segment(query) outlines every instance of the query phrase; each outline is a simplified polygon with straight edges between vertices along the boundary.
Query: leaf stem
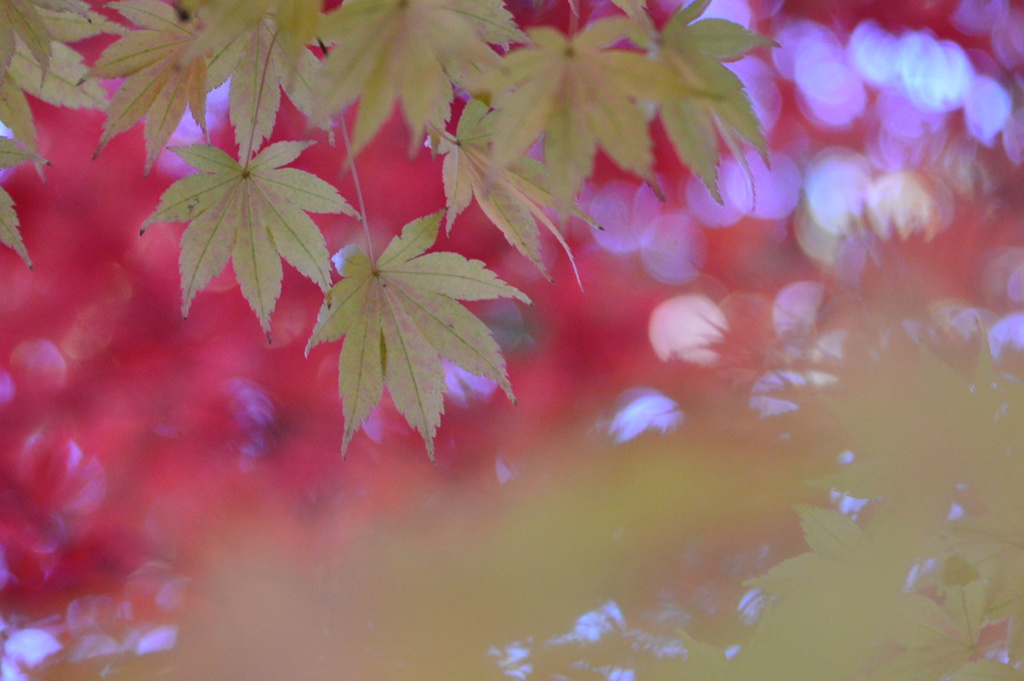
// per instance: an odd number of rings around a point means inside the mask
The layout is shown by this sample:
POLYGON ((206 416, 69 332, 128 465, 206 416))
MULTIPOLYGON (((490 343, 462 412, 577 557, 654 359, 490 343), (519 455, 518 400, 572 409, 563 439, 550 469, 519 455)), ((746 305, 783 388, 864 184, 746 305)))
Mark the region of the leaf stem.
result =
POLYGON ((455 136, 447 131, 432 124, 428 124, 431 130, 441 138, 442 138, 454 145, 459 145, 463 143, 474 141, 480 139, 486 139, 492 136, 490 133, 484 133, 460 138, 455 136))
POLYGON ((342 118, 341 131, 346 150, 346 155, 348 159, 348 164, 351 170, 359 207, 359 214, 364 230, 367 242, 367 252, 371 262, 375 263, 371 236, 369 228, 365 202, 357 169, 355 159, 352 155, 352 148, 346 123, 343 116, 342 118))

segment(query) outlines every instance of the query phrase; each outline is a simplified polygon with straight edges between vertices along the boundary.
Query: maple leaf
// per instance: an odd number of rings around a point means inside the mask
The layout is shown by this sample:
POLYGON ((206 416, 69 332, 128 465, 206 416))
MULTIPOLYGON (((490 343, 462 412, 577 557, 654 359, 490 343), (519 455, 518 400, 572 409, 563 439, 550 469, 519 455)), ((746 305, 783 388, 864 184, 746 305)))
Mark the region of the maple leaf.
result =
POLYGON ((123 35, 127 32, 125 28, 99 13, 87 8, 83 10, 77 9, 69 9, 64 11, 48 9, 39 10, 50 36, 50 40, 63 43, 73 43, 105 33, 123 35))
POLYGON ((1014 668, 1004 665, 988 669, 978 667, 968 661, 976 651, 991 597, 988 583, 973 566, 958 554, 954 553, 947 559, 938 584, 938 592, 943 600, 942 604, 918 594, 901 594, 898 598, 899 611, 891 626, 890 637, 904 649, 882 660, 868 677, 879 681, 927 680, 939 678, 1010 679, 1014 668))
POLYGON ((284 72, 291 74, 309 45, 316 38, 323 17, 321 0, 174 0, 173 5, 181 18, 190 18, 197 15, 202 24, 195 41, 184 53, 184 60, 190 60, 209 50, 221 47, 236 40, 252 31, 272 13, 276 25, 284 72))
MULTIPOLYGON (((0 242, 16 251, 31 269, 32 263, 18 229, 18 219, 13 207, 13 201, 9 194, 0 186, 0 242)), ((4 137, 0 137, 0 169, 12 168, 26 161, 33 161, 37 163, 46 163, 44 159, 32 151, 19 146, 15 141, 4 137)))
POLYGON ((383 124, 398 99, 414 140, 421 139, 427 124, 440 129, 448 116, 453 95, 452 81, 464 85, 468 79, 496 64, 499 57, 487 43, 505 44, 521 40, 522 35, 499 0, 349 0, 325 17, 321 29, 323 39, 336 42, 324 64, 322 78, 318 91, 321 96, 315 120, 322 120, 360 98, 360 106, 353 136, 353 154, 357 153, 383 124))
POLYGON ((8 25, 0 23, 0 87, 4 84, 6 77, 17 43, 13 29, 8 25))
POLYGON ((14 137, 33 151, 37 151, 37 133, 31 109, 23 90, 10 78, 6 78, 0 84, 0 121, 10 130, 14 137))
MULTIPOLYGON (((493 116, 488 114, 488 107, 477 100, 470 100, 461 115, 455 136, 441 135, 437 149, 446 155, 443 166, 443 177, 447 203, 447 222, 449 229, 457 216, 475 199, 485 214, 499 229, 510 243, 533 263, 547 277, 547 271, 540 257, 539 223, 552 233, 572 260, 572 254, 561 233, 545 212, 544 208, 554 208, 555 200, 550 191, 546 169, 534 159, 523 157, 498 173, 494 179, 490 177, 490 146, 493 116)), ((581 211, 573 210, 574 214, 592 223, 581 211)))
POLYGON ((719 19, 706 19, 692 24, 707 7, 711 0, 698 0, 673 15, 664 27, 660 41, 659 59, 674 75, 677 81, 676 96, 662 100, 661 119, 680 159, 694 170, 718 202, 722 202, 717 175, 719 135, 740 162, 746 164, 740 141, 744 139, 756 147, 767 163, 767 144, 760 124, 740 79, 720 62, 736 59, 759 46, 778 46, 773 40, 753 33, 734 23, 719 19))
POLYGON ((34 4, 21 1, 6 5, 0 0, 0 119, 29 150, 38 151, 34 120, 25 93, 30 94, 52 104, 74 108, 106 108, 106 93, 94 82, 82 82, 88 69, 83 65, 81 55, 63 43, 76 41, 106 32, 117 32, 119 28, 101 16, 88 10, 88 6, 77 0, 35 0, 34 4), (30 29, 47 43, 45 52, 23 34, 30 29), (24 20, 16 22, 3 22, 4 12, 16 12, 24 20))
POLYGON ((890 625, 890 637, 904 649, 879 661, 867 677, 879 681, 924 681, 928 679, 947 678, 949 673, 964 664, 970 657, 974 641, 949 612, 933 600, 917 594, 901 594, 896 598, 897 612, 890 625))
POLYGON ((912 523, 908 528, 897 515, 880 513, 864 530, 850 518, 833 510, 799 507, 802 528, 811 551, 786 560, 745 585, 762 589, 770 595, 754 636, 735 659, 738 679, 771 679, 849 678, 853 670, 863 664, 865 651, 873 645, 882 627, 893 621, 908 569, 919 557, 921 541, 912 523), (841 621, 832 626, 821 626, 837 613, 842 613, 841 621))
POLYGON ((678 635, 686 650, 686 678, 696 681, 720 681, 729 677, 728 661, 724 652, 709 644, 697 641, 681 630, 678 635))
POLYGON ((313 81, 320 62, 307 50, 296 56, 294 65, 287 59, 279 38, 279 34, 269 22, 265 20, 259 22, 253 31, 239 41, 238 48, 242 56, 237 62, 232 78, 229 98, 230 116, 239 149, 239 158, 248 159, 271 135, 280 105, 282 87, 299 110, 310 116, 314 107, 313 81))
POLYGON ((126 28, 89 9, 86 3, 68 2, 57 2, 54 6, 62 9, 47 9, 43 6, 50 3, 41 2, 38 11, 47 28, 51 41, 67 43, 75 42, 102 34, 118 34, 123 35, 127 32, 126 28))
POLYGON ((41 66, 44 75, 47 69, 51 53, 51 41, 49 32, 37 5, 48 6, 50 2, 34 2, 30 0, 0 0, 0 75, 5 71, 15 50, 16 38, 20 38, 31 54, 41 66))
POLYGON ((1024 524, 1019 516, 1009 518, 991 513, 961 519, 954 524, 949 533, 953 549, 967 555, 989 585, 986 601, 989 607, 984 617, 988 624, 1010 619, 1006 635, 1007 653, 1011 662, 1017 664, 1024 660, 1024 524))
POLYGON ((278 0, 274 15, 280 38, 280 42, 286 73, 290 73, 301 58, 308 54, 307 46, 315 41, 323 19, 322 0, 278 0))
POLYGON ((1024 671, 1010 665, 989 660, 982 659, 964 664, 958 670, 948 677, 949 681, 1024 681, 1024 671))
POLYGON ((1008 452, 1019 453, 1023 432, 1021 416, 1024 411, 1024 387, 997 375, 986 344, 982 344, 982 353, 970 380, 927 350, 915 347, 889 350, 905 366, 915 367, 911 376, 892 371, 890 363, 868 363, 858 369, 871 389, 856 399, 827 401, 827 405, 853 437, 857 459, 839 473, 814 482, 826 488, 837 488, 862 498, 884 496, 895 500, 914 499, 917 514, 931 508, 931 524, 942 522, 957 486, 963 483, 976 490, 990 511, 1008 518, 1024 519, 1024 503, 1019 492, 1024 482, 1024 470, 1008 452), (891 398, 880 401, 876 395, 887 395, 891 398))
POLYGON ((111 4, 120 14, 140 27, 106 48, 89 73, 88 77, 125 78, 109 105, 97 154, 115 136, 131 128, 137 121, 146 115, 145 134, 147 154, 145 168, 147 174, 155 159, 181 120, 187 105, 194 120, 205 131, 205 109, 207 89, 207 61, 201 56, 187 61, 182 57, 195 38, 196 22, 181 21, 172 7, 157 0, 122 0, 111 4))
POLYGON ((612 0, 614 4, 624 12, 632 19, 638 21, 642 21, 649 20, 649 16, 647 12, 646 0, 612 0))
POLYGON ((143 228, 156 221, 191 222, 182 237, 180 264, 183 295, 183 315, 187 314, 194 296, 232 260, 242 292, 268 334, 270 317, 280 292, 282 276, 281 256, 325 291, 330 284, 329 257, 323 236, 313 221, 303 212, 356 214, 332 186, 311 174, 297 169, 280 167, 294 161, 312 142, 278 142, 267 147, 243 166, 223 151, 207 144, 171 148, 173 152, 201 172, 181 178, 164 192, 157 210, 145 221, 143 228))
POLYGON ((207 51, 226 44, 251 30, 268 14, 275 0, 174 0, 174 6, 180 17, 189 21, 197 16, 202 20, 194 42, 183 55, 186 60, 194 59, 207 51))
POLYGON ((544 160, 555 183, 553 190, 563 212, 592 171, 594 157, 599 144, 620 166, 641 176, 648 176, 653 157, 647 119, 640 100, 658 98, 662 89, 671 85, 663 67, 634 50, 606 48, 634 32, 636 24, 627 18, 619 17, 598 20, 571 38, 548 26, 528 29, 532 45, 509 52, 496 69, 476 80, 474 87, 491 94, 495 113, 492 159, 495 173, 522 157, 543 132, 544 160))
POLYGON ((75 109, 104 109, 107 103, 105 92, 98 82, 86 80, 88 70, 82 62, 82 55, 60 42, 53 42, 48 69, 44 74, 42 65, 31 55, 21 50, 16 51, 12 58, 8 75, 21 88, 28 93, 52 104, 75 109))
POLYGON ((89 4, 84 0, 31 0, 39 9, 45 12, 72 12, 84 17, 90 15, 89 4))
POLYGON ((87 71, 78 52, 59 42, 53 42, 51 48, 48 71, 43 76, 43 68, 30 53, 23 49, 16 50, 12 57, 6 79, 0 82, 0 119, 29 150, 37 151, 37 133, 32 112, 25 94, 30 94, 51 104, 78 109, 103 109, 106 105, 106 94, 95 81, 82 81, 87 71))
POLYGON ((409 222, 375 262, 353 246, 347 250, 341 272, 344 278, 329 291, 307 348, 346 336, 339 360, 339 389, 343 402, 345 424, 342 451, 346 451, 353 434, 380 401, 385 382, 397 409, 425 440, 429 456, 433 460, 433 438, 443 410, 444 374, 441 355, 474 374, 494 380, 514 400, 499 347, 484 324, 456 301, 510 297, 529 303, 530 299, 485 268, 483 263, 448 252, 424 253, 436 240, 443 211, 409 222))

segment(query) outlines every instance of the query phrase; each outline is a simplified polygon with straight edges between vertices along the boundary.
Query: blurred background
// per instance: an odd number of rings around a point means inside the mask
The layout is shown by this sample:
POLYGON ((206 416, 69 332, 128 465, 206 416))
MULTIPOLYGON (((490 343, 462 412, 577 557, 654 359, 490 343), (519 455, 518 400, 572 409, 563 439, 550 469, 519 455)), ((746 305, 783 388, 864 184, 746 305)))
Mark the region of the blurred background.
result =
MULTIPOLYGON (((298 678, 559 678, 622 680, 669 677, 683 654, 680 630, 732 651, 757 619, 764 598, 740 583, 804 548, 792 504, 810 501, 856 516, 864 501, 802 485, 849 462, 848 437, 819 398, 871 391, 861 369, 920 344, 956 364, 987 347, 1006 372, 1024 369, 1024 237, 1020 223, 1024 150, 1024 11, 1007 0, 712 0, 707 16, 727 18, 779 41, 730 65, 746 84, 770 142, 770 167, 754 153, 721 162, 722 205, 676 159, 662 130, 654 129, 664 199, 602 157, 579 203, 605 230, 572 221, 567 227, 583 286, 556 243, 544 244, 552 286, 471 206, 439 245, 482 260, 535 301, 531 308, 505 301, 474 306, 504 348, 519 405, 514 407, 488 382, 448 366, 449 393, 431 464, 420 440, 385 399, 341 460, 341 407, 337 393, 338 343, 302 353, 321 301, 319 289, 287 268, 269 346, 229 270, 213 281, 182 321, 177 257, 182 225, 156 225, 138 234, 164 188, 189 170, 167 152, 144 179, 142 127, 118 137, 93 161, 103 114, 59 109, 35 100, 45 178, 26 165, 0 176, 17 207, 34 271, 7 249, 0 258, 0 678, 298 678)), ((425 151, 410 160, 405 129, 397 116, 357 161, 374 236, 384 242, 407 222, 444 206, 439 163, 425 151)), ((298 163, 356 198, 343 155, 286 103, 274 139, 318 139, 298 163)), ((510 0, 509 7, 525 25, 569 23, 564 0, 510 0)), ((354 219, 317 216, 332 253, 364 237, 354 219)), ((212 92, 208 106, 213 142, 231 148, 225 89, 212 92)), ((198 143, 202 134, 186 118, 170 144, 198 143)), ((677 0, 648 0, 659 24, 682 3, 677 0)), ((581 3, 584 19, 616 11, 601 0, 581 3)), ((112 39, 100 38, 78 45, 90 60, 112 39)))

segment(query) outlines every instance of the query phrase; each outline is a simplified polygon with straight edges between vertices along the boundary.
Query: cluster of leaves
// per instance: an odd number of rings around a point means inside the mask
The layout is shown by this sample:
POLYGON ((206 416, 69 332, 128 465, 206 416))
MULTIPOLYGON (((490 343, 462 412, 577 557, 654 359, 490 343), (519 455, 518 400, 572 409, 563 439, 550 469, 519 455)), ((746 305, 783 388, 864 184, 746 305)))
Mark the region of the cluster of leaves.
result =
MULTIPOLYGON (((0 140, 0 168, 11 168, 28 160, 42 166, 46 161, 39 155, 38 136, 27 94, 60 106, 78 109, 106 108, 106 95, 100 84, 93 80, 83 80, 88 71, 80 54, 67 45, 103 33, 124 33, 123 28, 94 12, 81 0, 0 0, 0 120, 13 134, 16 143, 8 139, 0 140)), ((18 221, 10 195, 0 187, 0 242, 14 249, 30 267, 31 262, 18 229, 18 221)))
MULTIPOLYGON (((378 258, 351 253, 341 270, 343 280, 332 287, 325 239, 305 212, 344 213, 366 222, 328 183, 290 165, 308 144, 282 141, 266 147, 284 94, 314 123, 331 133, 334 118, 358 101, 351 144, 344 130, 350 166, 397 105, 409 127, 412 153, 426 134, 435 153, 442 154, 448 226, 474 199, 512 245, 546 274, 539 255, 541 226, 568 249, 556 223, 581 214, 573 205, 600 148, 622 167, 655 184, 650 124, 658 114, 681 160, 693 167, 716 196, 720 136, 741 160, 744 139, 766 154, 764 136, 739 79, 721 63, 773 42, 724 19, 699 19, 711 0, 694 0, 658 29, 637 0, 618 0, 622 14, 597 19, 569 35, 549 25, 522 30, 500 0, 348 0, 327 13, 319 0, 118 0, 108 4, 127 24, 115 23, 80 0, 0 0, 0 118, 19 140, 0 147, 0 166, 29 160, 43 164, 25 92, 57 105, 106 109, 106 119, 97 150, 144 118, 147 173, 187 111, 206 132, 206 94, 230 80, 229 109, 238 150, 233 155, 207 144, 172 150, 200 172, 172 184, 147 222, 187 222, 180 257, 184 314, 195 296, 231 260, 242 291, 266 331, 281 288, 283 258, 325 291, 326 301, 311 343, 347 337, 340 361, 340 391, 345 404, 345 443, 381 398, 385 382, 397 407, 430 445, 443 406, 440 355, 499 383, 511 395, 499 349, 479 322, 453 300, 524 296, 475 263, 450 253, 417 257, 433 244, 441 214, 414 221, 378 258), (118 35, 89 69, 67 44, 105 32, 118 35), (123 79, 108 102, 100 79, 123 79), (526 155, 541 138, 543 161, 526 155)), ((0 238, 29 261, 8 195, 0 193, 0 238)))
POLYGON ((781 563, 746 585, 761 592, 767 603, 752 636, 731 660, 720 648, 685 637, 690 654, 686 665, 691 678, 720 680, 849 678, 867 681, 940 680, 1024 680, 1024 556, 1021 539, 1024 516, 1019 491, 1024 483, 1021 444, 1024 392, 1018 380, 996 372, 986 352, 969 380, 924 351, 910 380, 900 372, 878 370, 866 395, 829 405, 855 440, 855 459, 838 473, 814 483, 865 500, 862 521, 832 509, 804 507, 798 510, 809 551, 781 563))

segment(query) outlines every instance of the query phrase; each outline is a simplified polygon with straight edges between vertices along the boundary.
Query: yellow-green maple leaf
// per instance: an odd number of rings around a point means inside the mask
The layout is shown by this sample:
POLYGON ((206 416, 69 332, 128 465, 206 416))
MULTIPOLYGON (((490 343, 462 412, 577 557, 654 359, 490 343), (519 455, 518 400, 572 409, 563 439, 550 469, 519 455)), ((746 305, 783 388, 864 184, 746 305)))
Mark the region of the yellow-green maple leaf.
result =
POLYGON ((190 57, 227 43, 249 32, 272 14, 276 25, 284 59, 285 72, 290 73, 300 56, 317 37, 323 16, 323 0, 175 0, 174 5, 183 17, 197 14, 203 24, 198 38, 185 56, 190 57))
POLYGON ((146 173, 180 121, 187 105, 195 121, 205 132, 205 109, 207 89, 207 61, 201 56, 186 62, 182 57, 195 38, 195 21, 181 21, 172 7, 157 0, 123 0, 111 4, 120 14, 140 27, 120 39, 105 50, 89 73, 89 77, 125 78, 109 105, 97 153, 115 136, 129 129, 144 116, 148 116, 145 126, 146 173))
POLYGON ((632 19, 638 21, 649 21, 649 16, 647 13, 647 5, 646 0, 613 0, 611 1, 632 19))
POLYGON ((316 39, 323 16, 321 0, 175 0, 174 6, 183 18, 198 15, 202 26, 194 43, 185 54, 185 59, 191 59, 211 49, 216 49, 252 31, 272 13, 277 28, 285 73, 291 74, 308 45, 316 39))
POLYGON ((265 17, 272 7, 274 0, 174 0, 173 4, 181 19, 190 20, 199 17, 200 23, 195 42, 185 54, 185 59, 194 59, 208 50, 227 44, 255 27, 257 23, 265 17))
POLYGON ((284 72, 289 74, 299 61, 309 51, 305 48, 316 40, 323 18, 323 0, 278 0, 274 13, 275 24, 278 28, 279 41, 284 58, 284 72))
POLYGON ((82 64, 81 56, 65 44, 103 33, 118 30, 116 26, 101 16, 89 10, 88 5, 80 0, 0 0, 0 119, 29 150, 37 151, 35 126, 24 93, 28 93, 54 104, 76 108, 103 108, 106 104, 106 96, 96 83, 87 82, 76 88, 87 70, 82 64))
POLYGON ((289 63, 280 41, 280 35, 268 19, 259 22, 252 32, 240 39, 240 56, 232 76, 229 100, 230 116, 239 149, 239 158, 248 159, 272 133, 280 105, 282 87, 299 110, 309 115, 313 112, 315 97, 312 83, 319 68, 319 61, 307 50, 298 55, 294 64, 289 63))
POLYGON ((546 169, 534 159, 523 157, 498 173, 494 179, 490 177, 490 144, 493 118, 485 104, 472 99, 462 112, 455 136, 440 135, 438 150, 446 155, 443 167, 443 178, 447 202, 448 228, 474 197, 485 214, 502 232, 510 243, 548 276, 540 255, 539 222, 552 233, 572 260, 572 254, 561 233, 545 212, 544 208, 554 208, 555 200, 550 191, 546 169))
POLYGON ((544 135, 543 150, 556 198, 564 211, 593 169, 593 160, 599 144, 620 166, 642 176, 648 176, 653 157, 647 119, 640 100, 657 98, 669 82, 664 68, 634 50, 607 48, 635 31, 636 24, 627 18, 599 19, 571 38, 548 26, 528 30, 532 45, 512 51, 504 57, 500 66, 477 81, 475 87, 491 93, 496 115, 492 161, 496 172, 523 156, 540 135, 544 135))
POLYGON ((659 59, 674 76, 677 83, 674 96, 662 100, 660 115, 666 130, 681 160, 693 169, 718 201, 722 202, 717 176, 719 135, 741 163, 746 163, 741 147, 741 139, 754 145, 767 162, 767 144, 760 124, 739 78, 720 62, 738 58, 755 47, 777 45, 771 39, 755 34, 732 22, 719 19, 707 19, 693 23, 707 7, 709 0, 698 0, 672 16, 664 28, 660 40, 659 59))
POLYGON ((51 3, 28 0, 0 0, 0 77, 5 70, 15 49, 16 38, 20 38, 24 45, 41 66, 44 75, 48 67, 51 51, 51 41, 49 31, 39 11, 40 6, 45 7, 51 3))
POLYGON ((67 43, 75 42, 106 33, 124 35, 127 31, 124 27, 89 9, 85 6, 84 10, 80 7, 73 8, 69 6, 63 11, 51 9, 39 9, 40 13, 48 30, 51 41, 67 43))
POLYGON ((648 11, 647 4, 647 0, 612 0, 612 2, 630 18, 636 25, 636 36, 643 36, 643 43, 637 43, 646 46, 648 40, 656 36, 658 31, 648 11))
POLYGON ((870 389, 857 399, 829 401, 828 405, 852 436, 857 458, 850 466, 815 483, 828 488, 836 488, 863 498, 882 496, 895 500, 910 499, 918 511, 932 508, 932 524, 941 522, 959 484, 965 483, 983 498, 988 510, 1007 518, 1024 519, 1024 502, 1019 491, 1024 485, 1024 470, 1019 457, 1024 409, 1024 391, 1019 384, 1005 379, 995 371, 985 344, 971 380, 928 351, 913 347, 889 352, 906 366, 915 366, 911 376, 891 371, 889 363, 866 363, 857 369, 870 389), (889 396, 881 402, 877 395, 889 396))
POLYGON ((697 641, 681 630, 678 635, 685 647, 686 653, 686 678, 695 681, 723 681, 729 678, 728 661, 723 651, 709 644, 697 641))
POLYGON ((323 120, 359 98, 360 106, 353 137, 353 153, 357 153, 383 124, 398 99, 415 144, 429 124, 440 128, 448 117, 452 95, 452 81, 463 85, 468 78, 494 66, 499 59, 488 43, 508 43, 523 38, 500 0, 349 0, 326 16, 322 26, 322 38, 336 43, 325 62, 319 91, 321 98, 315 119, 323 120))
POLYGON ((97 82, 84 79, 88 69, 84 65, 80 54, 63 43, 53 41, 47 70, 44 77, 42 66, 27 49, 18 49, 12 56, 6 78, 0 84, 0 119, 12 132, 14 136, 30 150, 37 151, 37 133, 32 112, 25 95, 30 94, 51 104, 78 109, 102 109, 107 105, 106 94, 97 82))
POLYGON ((980 659, 965 664, 948 677, 948 681, 1024 681, 1024 671, 1009 664, 997 662, 990 659, 980 659))
POLYGON ((180 262, 183 296, 183 314, 187 314, 194 296, 232 260, 241 291, 269 334, 269 319, 280 292, 282 275, 281 256, 325 291, 330 285, 329 258, 324 239, 316 225, 304 212, 356 214, 332 186, 311 174, 297 169, 281 167, 294 161, 312 142, 278 142, 267 147, 243 166, 223 151, 206 144, 172 148, 177 155, 201 172, 181 178, 165 191, 157 209, 143 226, 159 221, 191 222, 182 237, 180 262))
POLYGON ((969 659, 974 642, 938 603, 918 594, 899 594, 895 601, 898 605, 896 616, 891 620, 889 636, 903 649, 877 659, 865 660, 867 671, 862 677, 873 681, 926 681, 932 679, 948 679, 950 672, 960 667, 969 659))
MULTIPOLYGON (((12 197, 0 186, 0 242, 16 251, 31 269, 32 264, 18 228, 18 220, 12 197)), ((18 145, 15 141, 8 138, 0 137, 0 169, 12 168, 26 161, 32 161, 45 164, 45 160, 33 152, 18 145)))
POLYGON ((345 339, 339 360, 339 389, 343 402, 345 425, 343 453, 356 430, 380 401, 385 382, 396 408, 423 437, 433 459, 433 438, 443 412, 444 372, 440 357, 445 357, 474 374, 492 379, 513 399, 499 347, 484 324, 456 301, 508 297, 530 302, 524 294, 499 279, 481 263, 447 251, 424 254, 437 238, 442 211, 407 223, 400 236, 394 238, 375 263, 357 249, 349 248, 342 269, 343 279, 331 288, 306 351, 320 342, 345 339))
MULTIPOLYGON (((952 549, 967 555, 989 585, 986 601, 990 608, 984 616, 988 623, 995 623, 1010 619, 1006 632, 1007 653, 1012 664, 1024 663, 1024 523, 1019 515, 1006 517, 995 513, 965 517, 954 523, 948 534, 952 549)), ((1006 457, 1007 461, 1017 457, 1006 457)))
POLYGON ((13 136, 31 150, 38 151, 37 142, 37 133, 31 109, 23 90, 10 78, 6 78, 0 84, 0 122, 10 129, 13 136))
POLYGON ((107 103, 106 95, 99 83, 85 79, 88 71, 82 61, 82 56, 75 50, 59 42, 53 42, 48 69, 44 75, 40 64, 30 55, 17 50, 13 57, 8 75, 25 92, 54 105, 77 109, 104 109, 107 103))
POLYGON ((778 564, 762 576, 744 583, 770 594, 754 635, 733 661, 736 681, 850 678, 881 633, 894 618, 908 570, 919 557, 924 538, 913 536, 914 527, 904 527, 898 517, 882 512, 863 530, 852 519, 833 510, 800 507, 801 523, 810 551, 778 564))
POLYGON ((946 562, 938 586, 943 600, 941 604, 920 594, 900 594, 897 601, 899 610, 890 627, 889 637, 903 649, 884 657, 865 676, 872 681, 929 681, 933 679, 1012 679, 1013 668, 1005 665, 985 670, 977 667, 967 661, 976 653, 990 599, 988 580, 982 579, 975 567, 954 553, 946 562), (980 671, 994 675, 972 676, 980 671))
POLYGON ((45 12, 70 12, 86 18, 90 13, 89 4, 84 0, 32 0, 37 7, 45 12))
MULTIPOLYGON (((17 43, 16 37, 12 27, 3 21, 0 21, 0 87, 4 84, 6 77, 17 43)), ((0 19, 4 19, 4 14, 0 11, 0 19)))

